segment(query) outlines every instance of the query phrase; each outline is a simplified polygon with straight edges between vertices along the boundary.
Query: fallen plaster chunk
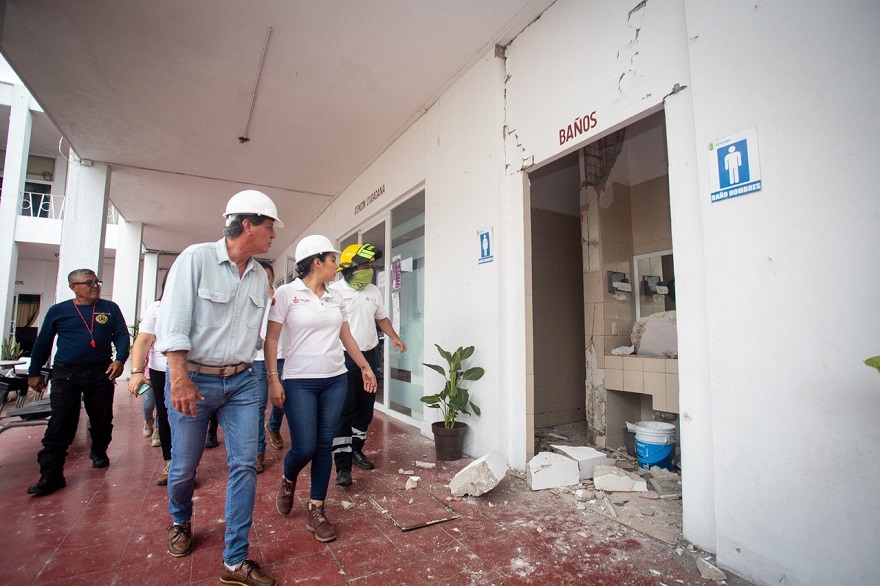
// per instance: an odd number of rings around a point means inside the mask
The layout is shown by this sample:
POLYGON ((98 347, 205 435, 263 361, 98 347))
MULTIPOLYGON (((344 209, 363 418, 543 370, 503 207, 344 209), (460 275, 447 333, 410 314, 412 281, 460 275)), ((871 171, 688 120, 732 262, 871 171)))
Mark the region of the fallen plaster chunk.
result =
POLYGON ((506 475, 508 467, 506 462, 499 452, 493 451, 472 462, 453 477, 449 485, 452 495, 460 497, 466 495, 479 496, 495 488, 506 475))
POLYGON ((399 474, 404 475, 410 476, 414 474, 414 470, 405 470, 401 467, 398 471, 399 474))
POLYGON ((419 476, 410 476, 406 482, 405 489, 408 490, 415 489, 418 485, 420 478, 419 476))
POLYGON ((528 464, 528 479, 531 490, 540 490, 563 486, 569 486, 579 484, 580 478, 578 463, 567 457, 559 454, 548 452, 540 452, 531 459, 528 464))
POLYGON ((341 500, 341 504, 344 510, 350 510, 357 507, 355 503, 343 500, 342 502, 341 500))
POLYGON ((569 457, 578 462, 580 478, 581 481, 593 478, 594 468, 598 465, 606 465, 613 464, 616 460, 606 457, 605 454, 591 447, 585 446, 576 446, 552 445, 552 449, 569 457))
POLYGON ((701 558, 696 558, 696 565, 700 572, 701 576, 705 579, 710 579, 716 582, 720 582, 726 580, 726 574, 715 566, 701 558))
POLYGON ((428 469, 432 469, 436 468, 436 463, 426 462, 420 461, 416 461, 415 463, 416 467, 421 468, 428 469))
POLYGON ((593 498, 595 492, 583 489, 579 489, 575 491, 574 490, 574 494, 576 501, 581 502, 585 502, 593 498))
POLYGON ((603 465, 599 465, 595 467, 594 476, 594 482, 596 489, 608 492, 647 492, 647 485, 646 481, 635 474, 629 473, 614 466, 603 465))

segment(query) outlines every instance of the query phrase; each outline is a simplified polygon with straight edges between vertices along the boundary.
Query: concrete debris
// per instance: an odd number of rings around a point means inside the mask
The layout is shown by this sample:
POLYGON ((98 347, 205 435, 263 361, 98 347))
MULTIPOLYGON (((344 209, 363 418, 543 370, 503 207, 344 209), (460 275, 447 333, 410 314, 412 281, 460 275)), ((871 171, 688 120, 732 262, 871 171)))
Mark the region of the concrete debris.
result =
POLYGON ((594 483, 597 490, 613 492, 647 492, 647 485, 646 481, 635 474, 629 473, 614 466, 604 465, 599 465, 595 467, 594 476, 594 483))
POLYGON ((569 437, 566 436, 561 434, 557 434, 552 432, 547 432, 543 431, 542 430, 541 435, 555 439, 564 441, 568 441, 569 437))
POLYGON ((592 533, 582 532, 578 532, 577 535, 585 539, 587 539, 591 538, 593 534, 592 533))
POLYGON ((579 467, 577 462, 565 456, 549 452, 540 452, 528 462, 528 479, 531 490, 540 490, 563 486, 579 485, 580 479, 579 467))
POLYGON ((574 494, 576 501, 581 502, 585 502, 593 498, 595 493, 591 491, 583 489, 579 489, 575 491, 574 490, 574 494))
POLYGON ((606 454, 588 446, 574 446, 552 445, 552 449, 569 457, 578 462, 580 478, 580 480, 584 480, 592 478, 594 469, 597 465, 604 465, 613 464, 615 460, 606 456, 606 454))
POLYGON ((495 488, 506 475, 508 467, 506 462, 499 452, 493 451, 472 462, 452 478, 449 485, 453 496, 479 496, 495 488))
POLYGON ((716 582, 720 582, 726 580, 726 574, 715 566, 702 558, 696 558, 696 565, 701 575, 705 579, 710 579, 716 582))
POLYGON ((682 489, 681 480, 679 474, 667 470, 653 465, 650 470, 651 477, 650 482, 651 486, 657 491, 661 498, 680 498, 682 489))
POLYGON ((587 508, 587 503, 578 501, 577 503, 576 501, 576 509, 579 510, 586 510, 587 508))
POLYGON ((356 508, 357 506, 355 503, 343 500, 342 502, 341 500, 341 504, 344 510, 350 510, 356 508))
POLYGON ((677 500, 681 499, 681 495, 679 494, 663 494, 665 495, 660 495, 659 499, 666 500, 677 500))
POLYGON ((661 576, 662 574, 661 572, 654 569, 649 569, 650 573, 656 576, 661 576))
POLYGON ((405 470, 401 467, 398 471, 399 474, 404 475, 410 476, 414 474, 416 472, 413 470, 405 470))
POLYGON ((607 496, 603 499, 607 507, 611 514, 614 519, 618 519, 618 516, 616 511, 614 507, 611 503, 607 496))
POLYGON ((420 461, 416 461, 415 463, 416 467, 421 468, 428 469, 432 469, 436 468, 436 463, 426 462, 420 461))
POLYGON ((417 488, 420 478, 419 476, 411 476, 406 480, 405 490, 409 490, 417 488))
POLYGON ((408 504, 412 505, 414 503, 414 499, 409 499, 408 504))
POLYGON ((637 495, 641 498, 651 500, 657 500, 660 498, 659 494, 654 491, 647 491, 647 492, 637 495))
POLYGON ((605 497, 605 492, 601 491, 596 491, 595 494, 595 496, 597 499, 601 499, 605 497))

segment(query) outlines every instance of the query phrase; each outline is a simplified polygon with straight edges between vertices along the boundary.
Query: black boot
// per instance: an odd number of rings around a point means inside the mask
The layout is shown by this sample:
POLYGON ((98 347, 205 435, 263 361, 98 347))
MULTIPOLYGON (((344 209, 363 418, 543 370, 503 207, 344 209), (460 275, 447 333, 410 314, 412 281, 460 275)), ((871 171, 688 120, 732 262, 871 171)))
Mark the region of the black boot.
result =
POLYGON ((90 458, 92 461, 92 466, 97 469, 101 468, 105 468, 109 466, 109 459, 105 451, 92 450, 90 454, 90 458))
POLYGON ((219 442, 216 431, 213 432, 209 431, 206 438, 205 447, 209 449, 219 447, 219 442))
POLYGON ((27 494, 38 496, 44 496, 52 493, 61 488, 66 487, 66 482, 63 476, 42 475, 38 482, 27 489, 27 494))
POLYGON ((370 460, 359 450, 354 450, 352 455, 352 459, 355 465, 362 469, 367 470, 375 469, 374 463, 370 460))
POLYGON ((335 483, 340 486, 350 486, 353 482, 350 469, 340 469, 342 470, 337 470, 337 474, 335 483))

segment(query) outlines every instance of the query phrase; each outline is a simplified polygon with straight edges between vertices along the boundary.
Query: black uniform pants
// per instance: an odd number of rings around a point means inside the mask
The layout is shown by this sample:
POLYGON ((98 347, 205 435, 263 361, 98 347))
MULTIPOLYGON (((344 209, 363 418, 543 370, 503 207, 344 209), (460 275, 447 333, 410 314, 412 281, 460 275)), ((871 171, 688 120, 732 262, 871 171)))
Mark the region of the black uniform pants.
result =
POLYGON ((50 396, 51 416, 42 443, 44 448, 37 454, 42 476, 61 477, 65 458, 68 454, 68 449, 75 437, 79 421, 81 400, 84 405, 90 422, 91 451, 104 453, 111 442, 113 397, 115 383, 109 380, 106 371, 111 362, 87 366, 81 366, 56 362, 52 369, 52 386, 50 396))
MULTIPOLYGON (((334 458, 337 470, 350 470, 352 466, 352 450, 361 451, 366 440, 368 427, 372 421, 376 394, 367 392, 364 388, 363 377, 360 369, 351 357, 345 352, 345 363, 347 370, 348 389, 344 406, 333 442, 333 448, 334 458)), ((363 353, 373 371, 377 372, 379 357, 379 346, 363 353)))
POLYGON ((163 454, 163 458, 166 462, 171 459, 171 432, 168 420, 168 413, 165 401, 165 388, 166 372, 149 368, 150 381, 153 388, 157 415, 158 427, 161 447, 163 454))

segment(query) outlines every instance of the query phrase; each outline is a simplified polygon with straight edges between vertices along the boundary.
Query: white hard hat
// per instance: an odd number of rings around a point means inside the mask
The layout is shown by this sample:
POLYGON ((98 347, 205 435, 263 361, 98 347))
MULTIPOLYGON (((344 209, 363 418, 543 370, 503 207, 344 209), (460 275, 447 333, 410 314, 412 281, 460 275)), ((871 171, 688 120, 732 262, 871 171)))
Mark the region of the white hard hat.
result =
POLYGON ((273 201, 265 194, 259 191, 249 189, 237 193, 231 197, 227 204, 226 209, 223 215, 227 220, 227 226, 230 216, 241 215, 250 215, 254 214, 261 215, 271 218, 275 221, 275 227, 283 228, 284 224, 278 217, 277 209, 273 201))
POLYGON ((321 235, 312 235, 304 237, 297 245, 295 252, 295 262, 299 263, 302 260, 314 255, 321 254, 328 252, 332 252, 341 253, 333 245, 329 239, 321 235))

